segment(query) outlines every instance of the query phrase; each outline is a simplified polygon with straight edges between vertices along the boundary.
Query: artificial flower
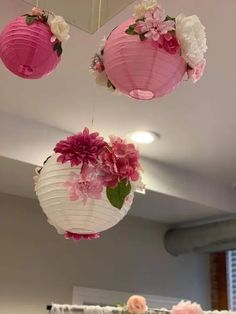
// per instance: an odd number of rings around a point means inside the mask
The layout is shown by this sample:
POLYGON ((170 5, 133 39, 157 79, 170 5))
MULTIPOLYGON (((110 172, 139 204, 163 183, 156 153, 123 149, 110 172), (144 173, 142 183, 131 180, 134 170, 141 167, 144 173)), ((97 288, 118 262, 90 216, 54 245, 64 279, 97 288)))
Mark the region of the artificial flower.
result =
POLYGON ((43 10, 37 7, 34 7, 31 12, 33 16, 39 16, 39 17, 44 15, 45 13, 43 10))
POLYGON ((75 135, 67 137, 67 139, 59 142, 53 150, 61 155, 57 158, 58 162, 64 163, 69 161, 71 164, 71 166, 79 166, 82 162, 82 168, 84 164, 88 164, 90 163, 94 165, 97 163, 98 157, 101 152, 106 144, 103 138, 104 137, 100 137, 98 132, 90 133, 88 128, 85 128, 83 131, 75 135))
POLYGON ((148 309, 146 302, 146 299, 144 297, 136 295, 130 297, 127 303, 127 308, 129 313, 134 314, 144 314, 148 309))
POLYGON ((98 54, 95 54, 95 55, 92 61, 91 68, 94 71, 96 71, 100 73, 104 71, 105 69, 103 61, 102 56, 98 54))
POLYGON ((203 314, 203 311, 200 305, 196 303, 191 303, 190 301, 184 302, 186 301, 181 301, 176 305, 172 307, 171 314, 203 314))
POLYGON ((98 165, 100 172, 102 178, 105 186, 111 187, 113 188, 117 186, 118 182, 122 180, 126 180, 137 181, 139 178, 139 172, 141 168, 139 158, 140 160, 139 151, 135 148, 134 144, 127 144, 125 141, 118 137, 111 137, 110 139, 111 143, 110 144, 111 146, 104 149, 101 154, 100 157, 101 164, 98 165))
POLYGON ((158 47, 165 49, 168 53, 172 54, 176 54, 180 49, 180 46, 176 37, 177 36, 170 34, 172 33, 167 33, 167 34, 160 36, 160 37, 157 43, 158 45, 158 47))
POLYGON ((69 193, 69 197, 71 201, 81 200, 85 205, 88 199, 88 198, 93 199, 101 199, 101 194, 103 190, 103 184, 100 177, 99 178, 95 168, 96 167, 85 165, 83 170, 84 171, 78 174, 74 172, 71 173, 70 178, 70 179, 65 182, 64 186, 67 188, 69 193))
POLYGON ((196 83, 202 76, 204 72, 206 64, 206 59, 203 59, 203 61, 193 68, 188 68, 187 70, 188 78, 194 82, 192 83, 196 83))
POLYGON ((35 174, 37 174, 33 177, 34 185, 34 189, 36 193, 38 188, 39 177, 42 167, 36 167, 35 170, 35 174))
POLYGON ((140 19, 144 18, 146 12, 150 10, 152 10, 157 7, 158 7, 157 1, 155 0, 145 0, 140 4, 135 6, 135 11, 134 16, 136 19, 140 19))
POLYGON ((161 35, 167 34, 170 31, 174 30, 175 23, 173 20, 169 20, 165 21, 166 17, 165 11, 158 7, 153 11, 147 11, 145 14, 145 20, 143 21, 137 21, 135 28, 135 31, 139 34, 143 34, 147 38, 151 38, 155 41, 158 41, 161 35))
POLYGON ((69 23, 68 25, 62 16, 56 16, 49 22, 50 26, 52 32, 60 42, 62 42, 67 41, 70 37, 69 33, 70 29, 69 23))
POLYGON ((195 15, 186 17, 182 14, 181 14, 176 17, 176 35, 180 44, 181 48, 182 55, 186 62, 193 68, 199 64, 203 61, 205 52, 207 51, 206 38, 205 28, 202 24, 199 18, 195 15))
POLYGON ((83 239, 88 240, 97 239, 101 236, 100 235, 99 233, 89 234, 80 234, 74 233, 67 231, 66 232, 64 235, 65 239, 72 239, 76 241, 79 241, 83 239))

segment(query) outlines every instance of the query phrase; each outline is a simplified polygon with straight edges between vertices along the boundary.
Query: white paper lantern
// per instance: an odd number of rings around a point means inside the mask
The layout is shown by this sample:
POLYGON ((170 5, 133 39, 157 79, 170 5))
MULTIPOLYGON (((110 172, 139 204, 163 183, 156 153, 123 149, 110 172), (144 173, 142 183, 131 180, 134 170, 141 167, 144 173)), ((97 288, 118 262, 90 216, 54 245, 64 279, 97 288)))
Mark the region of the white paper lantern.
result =
POLYGON ((104 231, 116 225, 127 213, 132 205, 134 194, 133 192, 130 193, 121 210, 118 209, 112 206, 108 200, 106 194, 106 189, 103 190, 101 199, 97 200, 88 198, 86 205, 81 200, 71 201, 69 198, 68 191, 64 184, 69 180, 71 172, 78 174, 80 173, 81 167, 71 167, 70 163, 64 163, 64 164, 57 162, 58 154, 54 154, 45 164, 41 170, 37 186, 37 195, 41 206, 44 212, 47 216, 50 224, 54 225, 61 234, 67 231, 80 234, 92 234, 104 231))

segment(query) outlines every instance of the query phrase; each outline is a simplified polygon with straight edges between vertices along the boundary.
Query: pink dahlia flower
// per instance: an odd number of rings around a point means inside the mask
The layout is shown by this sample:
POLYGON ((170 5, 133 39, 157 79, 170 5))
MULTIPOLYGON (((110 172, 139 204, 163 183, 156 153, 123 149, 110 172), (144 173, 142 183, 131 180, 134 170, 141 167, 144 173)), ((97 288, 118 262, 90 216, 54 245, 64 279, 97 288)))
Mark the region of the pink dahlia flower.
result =
POLYGON ((98 166, 105 186, 114 187, 118 184, 118 182, 125 179, 135 181, 139 180, 139 172, 141 168, 140 163, 140 157, 138 151, 133 144, 128 144, 120 138, 111 137, 111 147, 107 147, 102 153, 100 157, 101 165, 98 166))
POLYGON ((167 34, 170 31, 174 30, 175 24, 176 23, 172 20, 165 21, 166 17, 165 12, 160 8, 158 7, 151 11, 147 11, 145 14, 145 21, 138 21, 136 25, 135 30, 138 34, 145 34, 146 39, 147 38, 152 38, 154 41, 158 41, 161 35, 167 34))
POLYGON ((82 172, 79 174, 72 172, 69 180, 65 182, 64 186, 68 189, 69 197, 71 201, 82 200, 85 205, 88 199, 88 198, 95 199, 101 199, 101 194, 103 190, 103 184, 101 179, 97 174, 96 169, 92 166, 85 165, 82 172))
POLYGON ((56 146, 54 150, 55 152, 60 154, 57 160, 59 162, 64 163, 69 161, 71 164, 71 166, 79 166, 82 162, 82 165, 92 163, 94 166, 97 162, 98 157, 101 152, 106 144, 103 138, 104 137, 100 137, 98 132, 90 133, 88 128, 85 128, 83 131, 75 135, 67 137, 67 139, 59 142, 56 146))

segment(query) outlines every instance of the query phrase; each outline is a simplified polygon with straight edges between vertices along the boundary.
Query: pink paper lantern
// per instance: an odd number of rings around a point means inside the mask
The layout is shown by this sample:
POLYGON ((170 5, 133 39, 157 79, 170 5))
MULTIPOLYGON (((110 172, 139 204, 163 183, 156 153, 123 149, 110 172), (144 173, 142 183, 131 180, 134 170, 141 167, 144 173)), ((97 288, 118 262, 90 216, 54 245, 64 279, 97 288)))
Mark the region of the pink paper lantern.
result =
POLYGON ((60 61, 60 57, 58 57, 57 52, 53 50, 53 44, 50 39, 53 35, 48 24, 43 23, 35 20, 31 25, 27 25, 24 16, 22 16, 9 23, 0 35, 0 57, 7 68, 16 75, 26 79, 38 79, 51 73, 56 67, 60 61))
POLYGON ((112 32, 107 40, 104 50, 104 63, 107 75, 109 79, 115 87, 123 93, 139 100, 147 100, 163 96, 173 91, 179 84, 181 82, 186 71, 187 66, 185 60, 181 57, 179 53, 171 54, 160 48, 150 39, 143 41, 140 40, 139 36, 132 36, 125 33, 126 29, 132 24, 134 23, 134 19, 129 19, 129 20, 120 25, 112 32))

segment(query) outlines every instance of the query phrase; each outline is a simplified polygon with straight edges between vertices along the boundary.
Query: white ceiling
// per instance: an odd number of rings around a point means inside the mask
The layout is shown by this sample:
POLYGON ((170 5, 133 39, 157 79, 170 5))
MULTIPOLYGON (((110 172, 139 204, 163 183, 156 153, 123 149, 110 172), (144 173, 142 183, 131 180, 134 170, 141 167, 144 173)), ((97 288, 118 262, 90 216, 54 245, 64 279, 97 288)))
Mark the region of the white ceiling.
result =
MULTIPOLYGON (((236 67, 235 54, 236 42, 234 38, 236 30, 236 0, 223 1, 217 0, 181 0, 175 1, 163 0, 162 4, 170 15, 174 16, 181 12, 188 14, 198 14, 207 29, 208 41, 207 66, 205 75, 201 81, 195 85, 185 81, 172 95, 148 102, 139 102, 123 96, 116 96, 97 86, 88 70, 91 58, 99 46, 101 38, 106 35, 116 26, 131 15, 133 11, 133 4, 111 20, 95 34, 91 35, 75 27, 71 27, 71 40, 65 45, 62 61, 55 73, 48 77, 37 81, 27 81, 14 76, 0 63, 0 111, 5 112, 34 121, 40 122, 55 128, 54 132, 60 136, 60 130, 71 132, 77 132, 85 126, 91 127, 92 114, 94 114, 94 128, 101 132, 105 136, 112 134, 124 136, 128 133, 135 130, 151 130, 161 134, 161 140, 149 146, 139 146, 143 155, 169 165, 173 165, 199 175, 203 175, 224 185, 230 190, 232 183, 236 178, 236 147, 235 143, 236 123, 236 108, 234 91, 236 86, 236 67)), ((191 202, 185 203, 172 197, 167 201, 166 196, 149 192, 147 196, 150 203, 150 209, 144 213, 135 208, 137 215, 169 222, 199 219, 221 215, 220 211, 191 202)), ((30 7, 21 0, 0 0, 0 30, 11 19, 28 11, 30 7)), ((14 187, 12 182, 1 181, 0 191, 10 192, 20 189, 20 193, 29 195, 29 183, 32 194, 31 179, 31 169, 21 164, 26 174, 18 183, 18 187, 14 187)), ((29 139, 25 137, 21 144, 22 149, 29 139)), ((50 140, 45 138, 45 146, 50 147, 50 140)), ((15 144, 19 148, 19 140, 16 135, 15 144)), ((32 135, 35 123, 31 123, 32 135)), ((12 173, 19 173, 16 168, 12 173)), ((6 147, 7 136, 3 146, 6 147)), ((11 140, 11 151, 14 145, 11 140)), ((137 200, 142 202, 140 195, 137 200)))
MULTIPOLYGON (((0 95, 0 110, 9 112, 40 121, 52 126, 74 132, 78 131, 86 125, 90 127, 93 109, 95 116, 95 128, 105 135, 112 134, 124 135, 136 129, 144 129, 156 131, 162 135, 162 139, 154 144, 142 148, 142 153, 149 157, 205 174, 221 180, 230 185, 236 178, 236 147, 235 143, 236 123, 235 89, 236 85, 236 68, 235 53, 236 43, 234 39, 236 30, 236 0, 223 1, 217 0, 180 0, 176 1, 166 0, 162 3, 170 15, 177 15, 180 11, 189 14, 198 14, 207 28, 208 42, 207 66, 205 75, 201 81, 195 85, 185 81, 177 91, 166 97, 148 102, 138 102, 123 96, 114 96, 101 88, 97 88, 88 70, 91 57, 99 45, 101 38, 132 13, 133 9, 133 4, 110 21, 98 32, 92 35, 73 27, 71 31, 71 40, 65 45, 62 62, 54 74, 47 78, 37 81, 25 81, 14 76, 5 69, 3 65, 0 65, 0 95)), ((0 29, 4 26, 8 20, 27 11, 30 7, 21 0, 1 0, 0 5, 0 29)))

